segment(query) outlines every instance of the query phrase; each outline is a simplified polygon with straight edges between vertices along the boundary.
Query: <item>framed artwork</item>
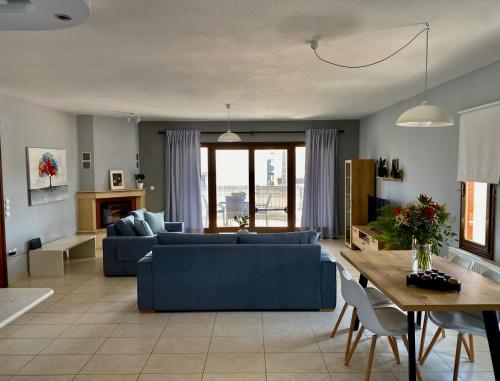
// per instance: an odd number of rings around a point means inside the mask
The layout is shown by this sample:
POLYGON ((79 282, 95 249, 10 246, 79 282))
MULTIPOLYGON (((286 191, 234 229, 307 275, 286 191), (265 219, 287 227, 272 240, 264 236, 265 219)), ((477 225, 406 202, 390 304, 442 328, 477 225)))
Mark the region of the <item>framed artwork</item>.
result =
POLYGON ((28 200, 30 206, 38 205, 68 199, 68 179, 66 155, 66 150, 47 148, 32 148, 26 147, 27 163, 28 187, 28 200))
POLYGON ((82 168, 86 170, 90 170, 91 168, 91 152, 82 152, 82 168))
POLYGON ((123 170, 110 170, 110 186, 111 190, 120 190, 125 189, 124 182, 124 174, 123 170))

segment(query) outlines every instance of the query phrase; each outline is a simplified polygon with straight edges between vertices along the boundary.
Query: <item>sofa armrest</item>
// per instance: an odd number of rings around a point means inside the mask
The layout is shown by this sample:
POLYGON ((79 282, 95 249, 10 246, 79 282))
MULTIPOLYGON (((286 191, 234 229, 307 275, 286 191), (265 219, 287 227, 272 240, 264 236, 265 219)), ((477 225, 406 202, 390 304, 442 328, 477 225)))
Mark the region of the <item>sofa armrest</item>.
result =
POLYGON ((156 243, 156 237, 122 236, 115 236, 111 237, 107 237, 103 239, 103 270, 105 276, 113 276, 136 275, 137 261, 150 251, 156 243))
POLYGON ((153 273, 152 269, 153 261, 152 253, 150 251, 148 254, 138 261, 137 283, 138 309, 142 311, 148 311, 153 310, 153 273))
POLYGON ((321 269, 321 309, 334 309, 336 306, 336 296, 337 292, 336 287, 336 263, 334 259, 322 248, 321 255, 321 263, 320 261, 321 269))
POLYGON ((184 232, 184 226, 183 222, 165 222, 165 230, 168 232, 184 232))

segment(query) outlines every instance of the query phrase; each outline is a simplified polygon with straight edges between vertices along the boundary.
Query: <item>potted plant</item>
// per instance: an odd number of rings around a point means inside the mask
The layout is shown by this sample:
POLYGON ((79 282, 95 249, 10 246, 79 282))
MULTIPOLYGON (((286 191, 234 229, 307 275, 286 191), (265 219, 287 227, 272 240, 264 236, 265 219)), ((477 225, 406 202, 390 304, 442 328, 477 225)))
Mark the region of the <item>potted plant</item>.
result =
POLYGON ((376 161, 377 169, 377 176, 382 177, 386 177, 388 173, 387 163, 386 159, 382 159, 382 157, 380 157, 380 159, 376 161))
POLYGON ((456 236, 450 224, 453 220, 445 205, 433 201, 431 197, 421 194, 416 201, 409 202, 400 207, 392 208, 386 208, 378 219, 369 226, 380 231, 380 239, 387 249, 407 249, 412 248, 413 256, 412 267, 413 271, 424 271, 432 269, 432 254, 438 255, 441 247, 449 241, 452 237, 456 236))
POLYGON ((136 181, 137 187, 137 189, 143 189, 144 183, 145 175, 141 173, 139 173, 134 176, 136 181))
POLYGON ((237 233, 249 233, 248 229, 247 229, 249 225, 249 216, 245 215, 240 215, 238 216, 234 216, 233 218, 234 220, 238 225, 240 229, 237 233))

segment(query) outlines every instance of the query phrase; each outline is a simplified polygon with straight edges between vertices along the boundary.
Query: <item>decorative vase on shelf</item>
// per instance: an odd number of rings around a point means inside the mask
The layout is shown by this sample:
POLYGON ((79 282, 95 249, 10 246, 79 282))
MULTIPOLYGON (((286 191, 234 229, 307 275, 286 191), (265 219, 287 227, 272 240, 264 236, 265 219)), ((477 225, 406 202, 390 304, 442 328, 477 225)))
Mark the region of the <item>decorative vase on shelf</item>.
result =
POLYGON ((247 230, 248 229, 242 228, 238 230, 237 233, 238 234, 249 234, 249 231, 247 230))
POLYGON ((144 185, 145 184, 141 182, 137 182, 137 189, 143 189, 144 185))
POLYGON ((414 237, 412 243, 412 272, 419 272, 430 271, 432 268, 432 243, 423 243, 418 242, 414 237))

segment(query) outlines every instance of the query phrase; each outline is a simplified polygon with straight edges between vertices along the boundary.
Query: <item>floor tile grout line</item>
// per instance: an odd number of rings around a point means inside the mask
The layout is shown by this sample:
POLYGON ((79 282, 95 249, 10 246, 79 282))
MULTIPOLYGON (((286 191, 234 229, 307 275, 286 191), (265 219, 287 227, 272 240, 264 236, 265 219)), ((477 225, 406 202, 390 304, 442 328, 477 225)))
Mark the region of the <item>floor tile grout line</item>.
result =
POLYGON ((266 352, 265 339, 264 324, 264 320, 262 310, 260 314, 261 317, 260 322, 261 320, 262 337, 262 341, 264 357, 264 366, 265 376, 265 380, 268 381, 267 362, 266 352))
POLYGON ((215 325, 217 321, 218 312, 215 312, 215 316, 213 322, 210 338, 209 342, 209 346, 207 350, 203 368, 202 373, 201 381, 203 381, 203 380, 205 373, 206 366, 208 361, 208 357, 210 352, 210 348, 212 343, 213 336, 215 329, 215 325))
MULTIPOLYGON (((157 338, 155 343, 151 351, 147 357, 146 361, 145 361, 143 366, 142 366, 138 376, 137 378, 138 380, 143 373, 143 372, 148 362, 155 350, 159 342, 169 323, 172 318, 172 314, 170 312, 168 318, 168 319, 158 337, 157 338)), ((158 312, 153 312, 154 315, 158 312)))
POLYGON ((308 320, 311 327, 312 332, 315 339, 315 344, 318 346, 319 352, 321 355, 325 368, 328 373, 330 380, 332 380, 332 378, 326 361, 320 346, 317 341, 317 337, 316 337, 312 322, 308 313, 306 311, 306 316, 308 320))

